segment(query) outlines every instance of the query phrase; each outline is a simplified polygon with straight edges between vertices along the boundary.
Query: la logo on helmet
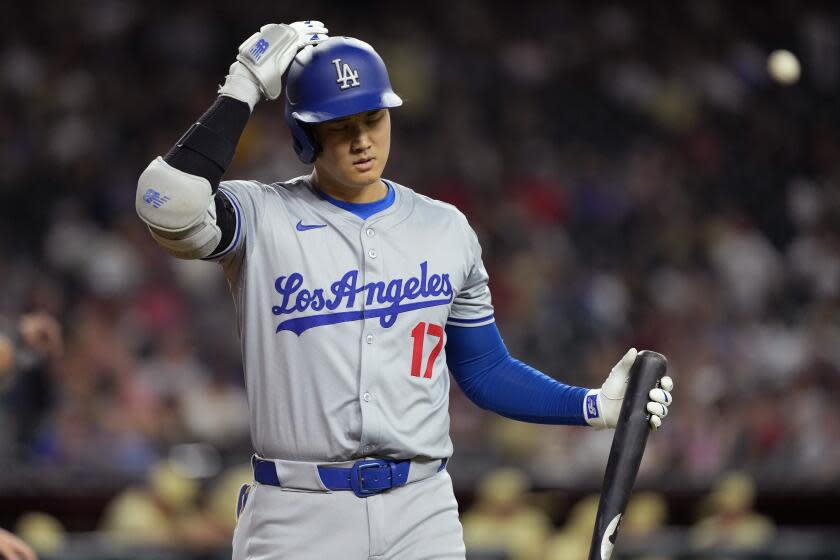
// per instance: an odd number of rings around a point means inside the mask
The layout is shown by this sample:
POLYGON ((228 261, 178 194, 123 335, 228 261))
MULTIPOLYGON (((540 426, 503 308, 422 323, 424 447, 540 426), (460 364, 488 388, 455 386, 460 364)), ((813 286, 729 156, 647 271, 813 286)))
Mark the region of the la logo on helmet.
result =
POLYGON ((335 81, 340 84, 340 88, 342 91, 351 87, 356 87, 360 85, 358 78, 358 70, 352 70, 347 63, 342 63, 340 57, 331 61, 335 66, 338 79, 335 81))

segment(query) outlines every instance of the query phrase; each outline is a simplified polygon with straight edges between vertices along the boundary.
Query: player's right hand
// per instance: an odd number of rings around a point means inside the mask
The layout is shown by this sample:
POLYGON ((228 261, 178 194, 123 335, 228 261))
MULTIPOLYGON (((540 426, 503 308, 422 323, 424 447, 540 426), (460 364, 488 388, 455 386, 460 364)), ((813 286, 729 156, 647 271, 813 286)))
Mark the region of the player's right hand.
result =
POLYGON ((259 32, 255 33, 240 45, 237 60, 249 70, 256 79, 262 94, 269 100, 277 99, 282 90, 282 77, 299 50, 305 46, 320 43, 328 38, 328 30, 321 21, 308 20, 288 24, 269 24, 262 26, 259 32))

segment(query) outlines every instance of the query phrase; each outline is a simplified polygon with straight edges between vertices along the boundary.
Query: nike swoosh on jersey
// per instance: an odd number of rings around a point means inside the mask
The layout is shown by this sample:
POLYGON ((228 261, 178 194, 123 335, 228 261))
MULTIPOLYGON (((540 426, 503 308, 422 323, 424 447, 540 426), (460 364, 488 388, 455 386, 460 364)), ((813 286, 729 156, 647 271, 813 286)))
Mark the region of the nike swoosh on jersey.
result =
POLYGON ((304 231, 326 227, 326 224, 320 224, 306 225, 302 223, 302 220, 298 220, 300 221, 296 225, 296 229, 299 231, 304 231))

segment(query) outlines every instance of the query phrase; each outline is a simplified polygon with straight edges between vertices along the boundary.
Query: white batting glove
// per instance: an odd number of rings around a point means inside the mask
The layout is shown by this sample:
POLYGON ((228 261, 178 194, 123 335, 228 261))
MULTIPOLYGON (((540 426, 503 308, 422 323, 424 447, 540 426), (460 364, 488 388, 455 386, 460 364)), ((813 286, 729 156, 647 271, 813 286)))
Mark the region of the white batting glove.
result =
MULTIPOLYGON (((588 424, 598 429, 615 428, 618 421, 629 378, 630 371, 638 353, 635 348, 631 348, 613 368, 601 388, 590 390, 587 394, 584 401, 584 415, 588 424)), ((663 376, 660 381, 660 386, 649 391, 649 401, 646 406, 647 412, 651 415, 649 420, 652 431, 658 429, 668 413, 668 408, 672 402, 673 380, 668 376, 663 376)))
POLYGON ((261 94, 269 100, 277 99, 282 90, 282 77, 299 50, 305 46, 320 43, 328 38, 328 30, 321 21, 308 20, 289 24, 269 24, 262 26, 259 32, 255 33, 240 45, 237 60, 231 66, 225 83, 219 89, 220 94, 229 96, 248 103, 252 109, 259 100, 261 94))

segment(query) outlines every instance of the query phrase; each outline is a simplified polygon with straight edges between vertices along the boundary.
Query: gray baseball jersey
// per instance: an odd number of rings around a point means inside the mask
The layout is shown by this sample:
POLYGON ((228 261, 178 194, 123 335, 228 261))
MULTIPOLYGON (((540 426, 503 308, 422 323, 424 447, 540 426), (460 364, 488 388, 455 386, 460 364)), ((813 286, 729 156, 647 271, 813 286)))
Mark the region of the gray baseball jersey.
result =
POLYGON ((232 243, 217 256, 225 272, 236 306, 250 408, 252 437, 256 452, 265 457, 304 461, 342 461, 369 456, 405 459, 417 457, 442 458, 452 455, 448 413, 449 377, 445 359, 445 325, 480 326, 493 322, 493 311, 479 244, 464 215, 451 205, 436 201, 390 181, 396 198, 389 208, 364 220, 321 197, 306 177, 269 185, 251 181, 225 181, 219 191, 233 203, 238 221, 232 243))

